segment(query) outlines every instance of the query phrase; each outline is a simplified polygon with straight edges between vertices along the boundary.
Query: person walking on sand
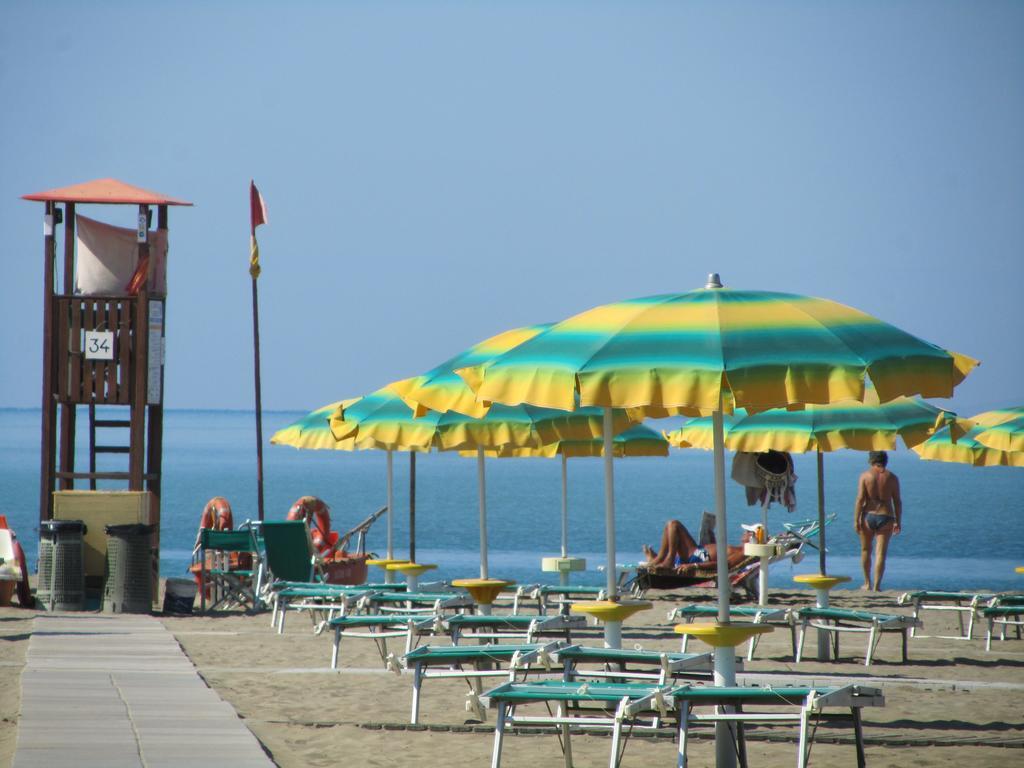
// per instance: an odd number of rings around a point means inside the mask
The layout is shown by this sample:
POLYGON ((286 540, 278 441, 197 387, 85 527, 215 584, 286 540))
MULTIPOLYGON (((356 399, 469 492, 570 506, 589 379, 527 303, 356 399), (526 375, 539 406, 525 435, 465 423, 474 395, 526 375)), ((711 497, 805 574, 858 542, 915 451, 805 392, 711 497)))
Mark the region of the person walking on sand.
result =
POLYGON ((869 468, 859 478, 854 525, 861 542, 861 560, 864 577, 862 589, 880 591, 890 537, 901 532, 902 508, 899 481, 896 475, 887 469, 887 454, 883 451, 871 451, 868 458, 869 468), (875 547, 875 565, 872 573, 872 548, 873 542, 875 547))

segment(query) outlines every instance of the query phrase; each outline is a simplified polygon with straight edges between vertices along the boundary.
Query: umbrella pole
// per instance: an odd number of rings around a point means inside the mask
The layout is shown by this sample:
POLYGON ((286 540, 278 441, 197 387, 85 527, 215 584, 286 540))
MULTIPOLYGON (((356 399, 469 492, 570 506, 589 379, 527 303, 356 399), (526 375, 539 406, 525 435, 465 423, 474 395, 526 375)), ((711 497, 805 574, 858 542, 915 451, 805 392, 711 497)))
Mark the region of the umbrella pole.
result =
POLYGON ((488 566, 486 503, 485 460, 484 448, 478 445, 477 454, 478 496, 480 543, 480 579, 489 579, 488 566))
MULTIPOLYGON (((387 537, 387 559, 393 559, 394 555, 393 542, 393 453, 390 449, 386 451, 386 486, 387 520, 386 531, 387 537)), ((385 583, 393 583, 394 573, 385 567, 385 583)))
MULTIPOLYGON (((729 609, 730 587, 727 557, 728 548, 725 489, 725 465, 722 402, 720 394, 718 409, 713 412, 714 471, 715 475, 717 571, 719 605, 718 624, 729 624, 729 609)), ((714 682, 716 686, 735 686, 735 646, 721 646, 714 649, 714 682)), ((715 722, 716 768, 733 768, 737 764, 729 722, 715 722)))
POLYGON ((416 492, 416 455, 415 451, 410 450, 409 522, 409 560, 414 563, 416 562, 415 547, 415 514, 416 492))
MULTIPOLYGON (((561 510, 562 514, 562 525, 561 556, 563 559, 568 557, 568 506, 567 483, 567 458, 564 451, 561 456, 562 502, 561 510)), ((561 587, 567 586, 569 582, 569 572, 561 569, 559 578, 561 587)))
POLYGON ((817 452, 818 511, 818 536, 819 558, 819 573, 826 576, 826 555, 825 532, 825 503, 824 480, 823 457, 822 451, 818 447, 817 452))
MULTIPOLYGON (((614 495, 613 454, 613 416, 611 407, 605 407, 603 413, 603 423, 602 428, 605 492, 606 555, 607 559, 606 574, 606 586, 607 600, 618 601, 617 584, 615 514, 614 495)), ((604 640, 606 648, 621 648, 621 635, 622 621, 605 620, 604 640)))

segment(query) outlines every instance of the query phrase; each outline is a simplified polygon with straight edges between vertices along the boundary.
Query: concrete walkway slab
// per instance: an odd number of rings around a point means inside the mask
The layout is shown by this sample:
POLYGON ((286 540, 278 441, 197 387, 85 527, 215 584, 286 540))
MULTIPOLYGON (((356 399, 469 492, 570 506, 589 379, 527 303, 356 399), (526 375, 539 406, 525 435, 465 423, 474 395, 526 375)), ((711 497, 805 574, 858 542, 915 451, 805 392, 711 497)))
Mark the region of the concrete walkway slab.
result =
POLYGON ((204 683, 175 640, 157 619, 145 616, 79 614, 51 614, 36 617, 21 681, 22 697, 14 768, 60 768, 64 766, 116 768, 160 768, 167 766, 209 765, 267 768, 274 765, 234 710, 204 683))

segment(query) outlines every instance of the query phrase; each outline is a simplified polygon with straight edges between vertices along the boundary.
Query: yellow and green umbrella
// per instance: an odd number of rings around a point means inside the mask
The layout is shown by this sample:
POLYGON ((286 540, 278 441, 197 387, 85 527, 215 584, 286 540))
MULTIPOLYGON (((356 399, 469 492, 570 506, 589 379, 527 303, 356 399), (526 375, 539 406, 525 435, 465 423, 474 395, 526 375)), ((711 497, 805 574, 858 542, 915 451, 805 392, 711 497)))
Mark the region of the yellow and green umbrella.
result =
MULTIPOLYGON (((487 450, 538 448, 544 444, 564 440, 591 440, 601 435, 605 422, 603 409, 585 408, 570 412, 525 405, 512 406, 498 405, 489 408, 482 418, 473 418, 454 411, 440 412, 410 408, 389 386, 336 409, 330 419, 331 432, 337 440, 354 440, 359 447, 373 447, 385 450, 429 451, 433 449, 462 452, 472 450, 477 451, 481 558, 480 579, 489 579, 486 514, 485 455, 487 450)), ((632 423, 629 414, 617 409, 610 418, 612 432, 625 431, 632 423)))
POLYGON ((354 450, 357 448, 355 439, 338 441, 330 430, 329 418, 340 407, 353 404, 359 399, 352 399, 332 403, 315 410, 274 433, 270 440, 271 444, 291 446, 298 449, 321 450, 354 450))
POLYGON ((977 435, 978 442, 993 449, 1014 452, 1024 452, 1024 406, 1018 406, 988 411, 972 417, 971 421, 977 426, 982 428, 977 435))
POLYGON ((483 364, 497 356, 506 352, 548 328, 549 323, 514 329, 500 333, 474 345, 422 375, 398 381, 389 385, 389 389, 396 393, 421 417, 428 409, 441 413, 453 411, 477 418, 485 416, 490 404, 477 401, 475 394, 455 372, 458 369, 483 364))
MULTIPOLYGON (((783 293, 727 290, 713 274, 705 289, 624 301, 597 307, 556 324, 488 363, 458 370, 482 402, 535 405, 567 409, 584 406, 611 408, 639 408, 649 416, 698 412, 713 415, 715 439, 716 537, 720 547, 727 546, 722 413, 740 407, 756 410, 863 399, 866 382, 870 379, 883 402, 901 396, 948 397, 977 361, 942 349, 859 311, 831 301, 783 293)), ((614 490, 610 423, 605 431, 605 494, 609 595, 616 596, 615 572, 614 490)), ((729 623, 729 583, 726 557, 718 558, 719 624, 729 623)), ((719 648, 715 661, 719 679, 729 685, 735 680, 735 652, 719 648)), ((725 738, 717 740, 724 751, 725 738)))
MULTIPOLYGON (((568 476, 567 459, 581 457, 601 457, 604 452, 604 439, 586 440, 564 440, 535 447, 520 447, 506 446, 500 449, 486 451, 486 456, 502 458, 530 458, 539 457, 548 458, 561 457, 561 558, 568 558, 568 476)), ((669 452, 669 441, 655 431, 642 425, 635 425, 613 437, 613 454, 616 458, 631 457, 667 457, 669 452)), ((567 574, 562 572, 562 584, 568 583, 567 574)), ((469 455, 469 451, 462 454, 469 455)))
MULTIPOLYGON (((894 449, 899 436, 908 448, 919 444, 943 426, 949 426, 956 436, 963 433, 963 426, 957 423, 955 414, 932 405, 918 398, 899 397, 880 404, 877 392, 869 386, 863 400, 821 405, 806 405, 801 410, 773 409, 751 414, 741 409, 723 417, 724 445, 731 450, 757 453, 772 450, 798 453, 817 452, 818 485, 819 565, 821 574, 826 574, 824 489, 823 482, 823 452, 846 449, 865 451, 894 449)), ((664 435, 673 446, 713 449, 712 419, 704 417, 689 420, 680 428, 664 435)), ((761 522, 767 528, 767 519, 761 522)))
MULTIPOLYGON (((981 438, 991 432, 992 427, 976 425, 960 436, 946 428, 936 432, 932 437, 912 448, 922 459, 967 464, 975 466, 1005 466, 1024 467, 1024 451, 1005 450, 992 447, 981 442, 981 438)), ((976 417, 967 421, 974 423, 976 417)))

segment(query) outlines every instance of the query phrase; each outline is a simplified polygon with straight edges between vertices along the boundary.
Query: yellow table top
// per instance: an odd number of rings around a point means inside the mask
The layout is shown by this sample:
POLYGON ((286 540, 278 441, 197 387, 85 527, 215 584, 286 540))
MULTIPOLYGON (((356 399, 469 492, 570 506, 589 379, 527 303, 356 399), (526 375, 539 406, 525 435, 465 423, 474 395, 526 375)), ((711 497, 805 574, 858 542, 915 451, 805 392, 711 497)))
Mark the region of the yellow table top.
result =
POLYGON ((452 586, 466 589, 478 604, 491 605, 504 587, 514 584, 516 582, 507 580, 474 578, 452 580, 452 586))
POLYGON ((630 600, 614 601, 603 600, 572 603, 570 612, 588 614, 601 621, 616 621, 620 622, 640 611, 647 610, 653 607, 653 603, 646 601, 630 600))
POLYGON ((407 559, 397 558, 376 558, 366 560, 367 565, 377 566, 385 568, 391 564, 398 563, 406 563, 411 562, 407 559))
POLYGON ((828 590, 838 584, 850 581, 850 577, 846 576, 830 576, 819 574, 800 574, 793 577, 794 581, 799 583, 806 584, 816 589, 821 589, 828 590))
POLYGON ((679 634, 683 634, 695 637, 714 647, 726 647, 740 645, 754 635, 764 634, 773 631, 773 627, 765 624, 735 623, 726 624, 712 623, 687 623, 674 626, 674 631, 679 634))
POLYGON ((397 571, 408 574, 417 575, 429 570, 436 569, 438 565, 432 564, 419 564, 405 561, 389 563, 385 566, 388 571, 397 571))

